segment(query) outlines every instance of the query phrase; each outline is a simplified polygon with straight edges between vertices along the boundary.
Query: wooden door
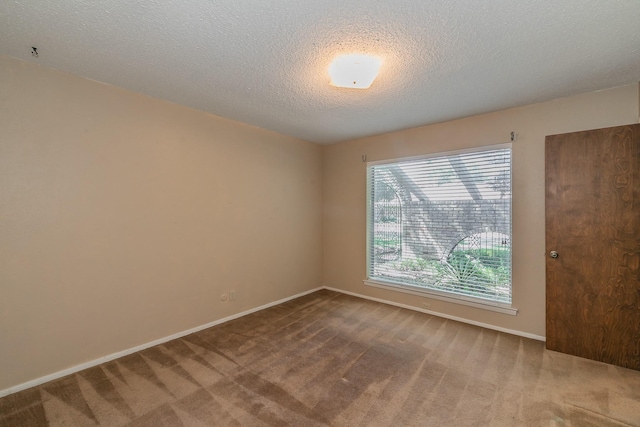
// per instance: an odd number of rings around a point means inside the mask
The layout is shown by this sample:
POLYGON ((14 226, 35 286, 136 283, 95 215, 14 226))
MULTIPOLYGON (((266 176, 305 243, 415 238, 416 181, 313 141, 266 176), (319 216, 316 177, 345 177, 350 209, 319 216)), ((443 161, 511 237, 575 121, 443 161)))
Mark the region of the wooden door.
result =
POLYGON ((640 370, 640 124, 580 132, 546 137, 546 344, 548 349, 640 370), (550 257, 551 251, 557 251, 557 258, 550 257))

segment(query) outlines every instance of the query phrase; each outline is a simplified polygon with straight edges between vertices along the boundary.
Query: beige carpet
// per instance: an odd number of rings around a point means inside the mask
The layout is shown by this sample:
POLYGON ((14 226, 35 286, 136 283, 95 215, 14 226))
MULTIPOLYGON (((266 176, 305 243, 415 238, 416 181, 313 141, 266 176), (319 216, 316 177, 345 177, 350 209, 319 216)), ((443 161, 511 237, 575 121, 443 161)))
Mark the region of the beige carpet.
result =
POLYGON ((8 426, 250 426, 575 426, 640 426, 640 372, 625 369, 545 350, 543 343, 328 291, 321 291, 230 322, 4 398, 0 400, 0 426, 8 426))

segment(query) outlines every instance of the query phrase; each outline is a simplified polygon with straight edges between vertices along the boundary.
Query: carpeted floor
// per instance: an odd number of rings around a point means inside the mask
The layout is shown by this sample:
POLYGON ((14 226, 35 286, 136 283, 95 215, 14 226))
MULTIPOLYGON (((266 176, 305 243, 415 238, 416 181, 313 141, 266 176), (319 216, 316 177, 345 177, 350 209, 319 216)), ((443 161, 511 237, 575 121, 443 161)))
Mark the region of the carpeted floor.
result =
POLYGON ((1 399, 0 404, 0 426, 252 426, 576 426, 640 426, 640 372, 634 371, 545 350, 543 343, 328 291, 320 292, 214 327, 1 399))

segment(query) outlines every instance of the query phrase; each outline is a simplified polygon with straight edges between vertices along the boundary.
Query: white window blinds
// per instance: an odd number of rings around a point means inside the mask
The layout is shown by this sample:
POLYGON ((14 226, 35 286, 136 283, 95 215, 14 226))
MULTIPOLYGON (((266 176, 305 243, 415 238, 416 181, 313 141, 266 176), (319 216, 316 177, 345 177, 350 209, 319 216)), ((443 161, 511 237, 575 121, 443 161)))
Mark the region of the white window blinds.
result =
POLYGON ((456 153, 368 166, 368 275, 370 279, 390 284, 406 285, 463 299, 478 299, 499 304, 511 304, 511 148, 500 147, 481 151, 456 153))

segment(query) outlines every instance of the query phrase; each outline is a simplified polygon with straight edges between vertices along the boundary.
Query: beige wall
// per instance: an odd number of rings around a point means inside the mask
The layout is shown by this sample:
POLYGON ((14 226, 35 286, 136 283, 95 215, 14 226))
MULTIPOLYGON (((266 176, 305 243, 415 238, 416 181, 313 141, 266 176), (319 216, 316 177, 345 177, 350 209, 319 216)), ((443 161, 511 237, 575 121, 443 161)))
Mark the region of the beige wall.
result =
POLYGON ((324 150, 324 285, 372 297, 423 308, 423 303, 427 301, 432 311, 538 336, 545 335, 544 140, 546 135, 634 123, 638 122, 638 84, 498 112, 494 113, 327 146, 324 150), (510 131, 516 131, 517 139, 513 146, 513 305, 519 309, 517 317, 367 286, 361 282, 366 276, 365 252, 366 226, 366 167, 360 157, 366 153, 368 161, 398 158, 508 142, 510 131))
POLYGON ((322 281, 322 147, 315 145, 13 59, 0 56, 0 390, 82 363, 320 286, 322 281), (220 302, 220 294, 235 288, 237 301, 220 302))

